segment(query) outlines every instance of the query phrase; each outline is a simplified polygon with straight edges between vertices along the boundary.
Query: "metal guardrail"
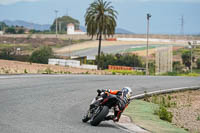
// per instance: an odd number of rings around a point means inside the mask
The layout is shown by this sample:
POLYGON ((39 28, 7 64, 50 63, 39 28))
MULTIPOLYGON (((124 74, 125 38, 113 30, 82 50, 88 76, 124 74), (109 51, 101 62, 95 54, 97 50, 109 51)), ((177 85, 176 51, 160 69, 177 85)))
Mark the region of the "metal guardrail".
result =
POLYGON ((192 86, 190 87, 184 87, 174 88, 162 90, 150 92, 145 93, 137 95, 131 97, 131 100, 137 99, 141 99, 145 97, 145 96, 149 96, 161 94, 171 93, 174 92, 188 90, 196 90, 200 89, 200 86, 192 86))

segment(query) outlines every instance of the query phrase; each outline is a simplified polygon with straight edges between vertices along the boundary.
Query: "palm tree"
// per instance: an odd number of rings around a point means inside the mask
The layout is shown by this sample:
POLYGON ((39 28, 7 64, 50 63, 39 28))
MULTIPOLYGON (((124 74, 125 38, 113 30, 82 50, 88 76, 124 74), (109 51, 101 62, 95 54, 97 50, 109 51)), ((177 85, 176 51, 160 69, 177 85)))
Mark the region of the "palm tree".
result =
POLYGON ((90 4, 90 5, 86 12, 85 17, 85 24, 87 28, 87 34, 93 38, 94 35, 97 35, 99 41, 98 56, 98 60, 97 58, 98 64, 98 70, 100 66, 100 61, 101 45, 102 35, 109 36, 113 35, 115 32, 115 28, 117 24, 116 23, 117 16, 116 15, 118 14, 117 11, 114 10, 113 6, 109 5, 112 3, 102 0, 97 0, 90 4))

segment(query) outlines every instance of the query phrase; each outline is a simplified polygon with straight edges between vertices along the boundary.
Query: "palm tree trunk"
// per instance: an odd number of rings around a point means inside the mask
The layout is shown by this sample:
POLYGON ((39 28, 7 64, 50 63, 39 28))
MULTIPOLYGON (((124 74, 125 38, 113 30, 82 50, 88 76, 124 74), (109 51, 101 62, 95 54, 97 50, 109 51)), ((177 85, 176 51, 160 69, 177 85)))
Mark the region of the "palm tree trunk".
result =
POLYGON ((101 32, 99 38, 99 42, 98 55, 98 61, 97 66, 98 64, 97 68, 99 71, 100 67, 100 60, 101 48, 102 34, 101 32))

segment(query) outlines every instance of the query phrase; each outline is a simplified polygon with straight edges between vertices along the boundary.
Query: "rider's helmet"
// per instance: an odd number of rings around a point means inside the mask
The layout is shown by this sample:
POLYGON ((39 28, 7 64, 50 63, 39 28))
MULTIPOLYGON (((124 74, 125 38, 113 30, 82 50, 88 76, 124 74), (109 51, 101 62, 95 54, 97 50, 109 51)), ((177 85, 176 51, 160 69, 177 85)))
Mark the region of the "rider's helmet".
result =
POLYGON ((122 88, 122 94, 124 98, 129 99, 130 99, 130 98, 132 94, 132 89, 129 87, 126 87, 122 88))

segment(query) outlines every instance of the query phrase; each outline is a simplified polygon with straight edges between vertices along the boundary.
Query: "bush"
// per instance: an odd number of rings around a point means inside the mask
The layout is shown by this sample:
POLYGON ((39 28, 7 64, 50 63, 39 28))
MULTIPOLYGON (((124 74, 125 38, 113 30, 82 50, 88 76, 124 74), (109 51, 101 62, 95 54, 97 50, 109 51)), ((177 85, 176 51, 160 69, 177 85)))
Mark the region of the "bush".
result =
POLYGON ((0 53, 0 58, 8 60, 14 59, 12 57, 12 54, 14 50, 13 48, 5 48, 1 50, 0 53))
MULTIPOLYGON (((182 60, 184 65, 189 68, 191 67, 191 52, 189 51, 185 51, 182 55, 182 60)), ((196 57, 192 56, 192 60, 194 63, 195 58, 196 57)))
POLYGON ((5 33, 12 34, 16 34, 16 29, 13 27, 8 27, 5 31, 5 33))
POLYGON ((30 62, 38 63, 47 64, 48 64, 48 59, 52 57, 53 57, 53 52, 51 48, 47 46, 42 46, 44 47, 40 47, 37 51, 36 49, 32 54, 30 58, 30 62))
POLYGON ((197 69, 200 69, 200 58, 198 58, 196 63, 197 65, 197 69))
POLYGON ((136 55, 122 54, 124 55, 118 54, 115 55, 111 54, 106 54, 106 55, 102 53, 100 57, 100 68, 103 69, 108 69, 108 65, 126 66, 135 67, 142 67, 142 62, 140 57, 136 55))
POLYGON ((176 72, 182 72, 182 71, 184 67, 181 63, 180 61, 176 61, 174 62, 173 63, 173 71, 176 72))
POLYGON ((172 122, 172 120, 173 116, 171 112, 168 112, 166 108, 164 106, 160 106, 158 110, 154 111, 156 112, 154 113, 158 115, 160 119, 170 122, 172 122))

